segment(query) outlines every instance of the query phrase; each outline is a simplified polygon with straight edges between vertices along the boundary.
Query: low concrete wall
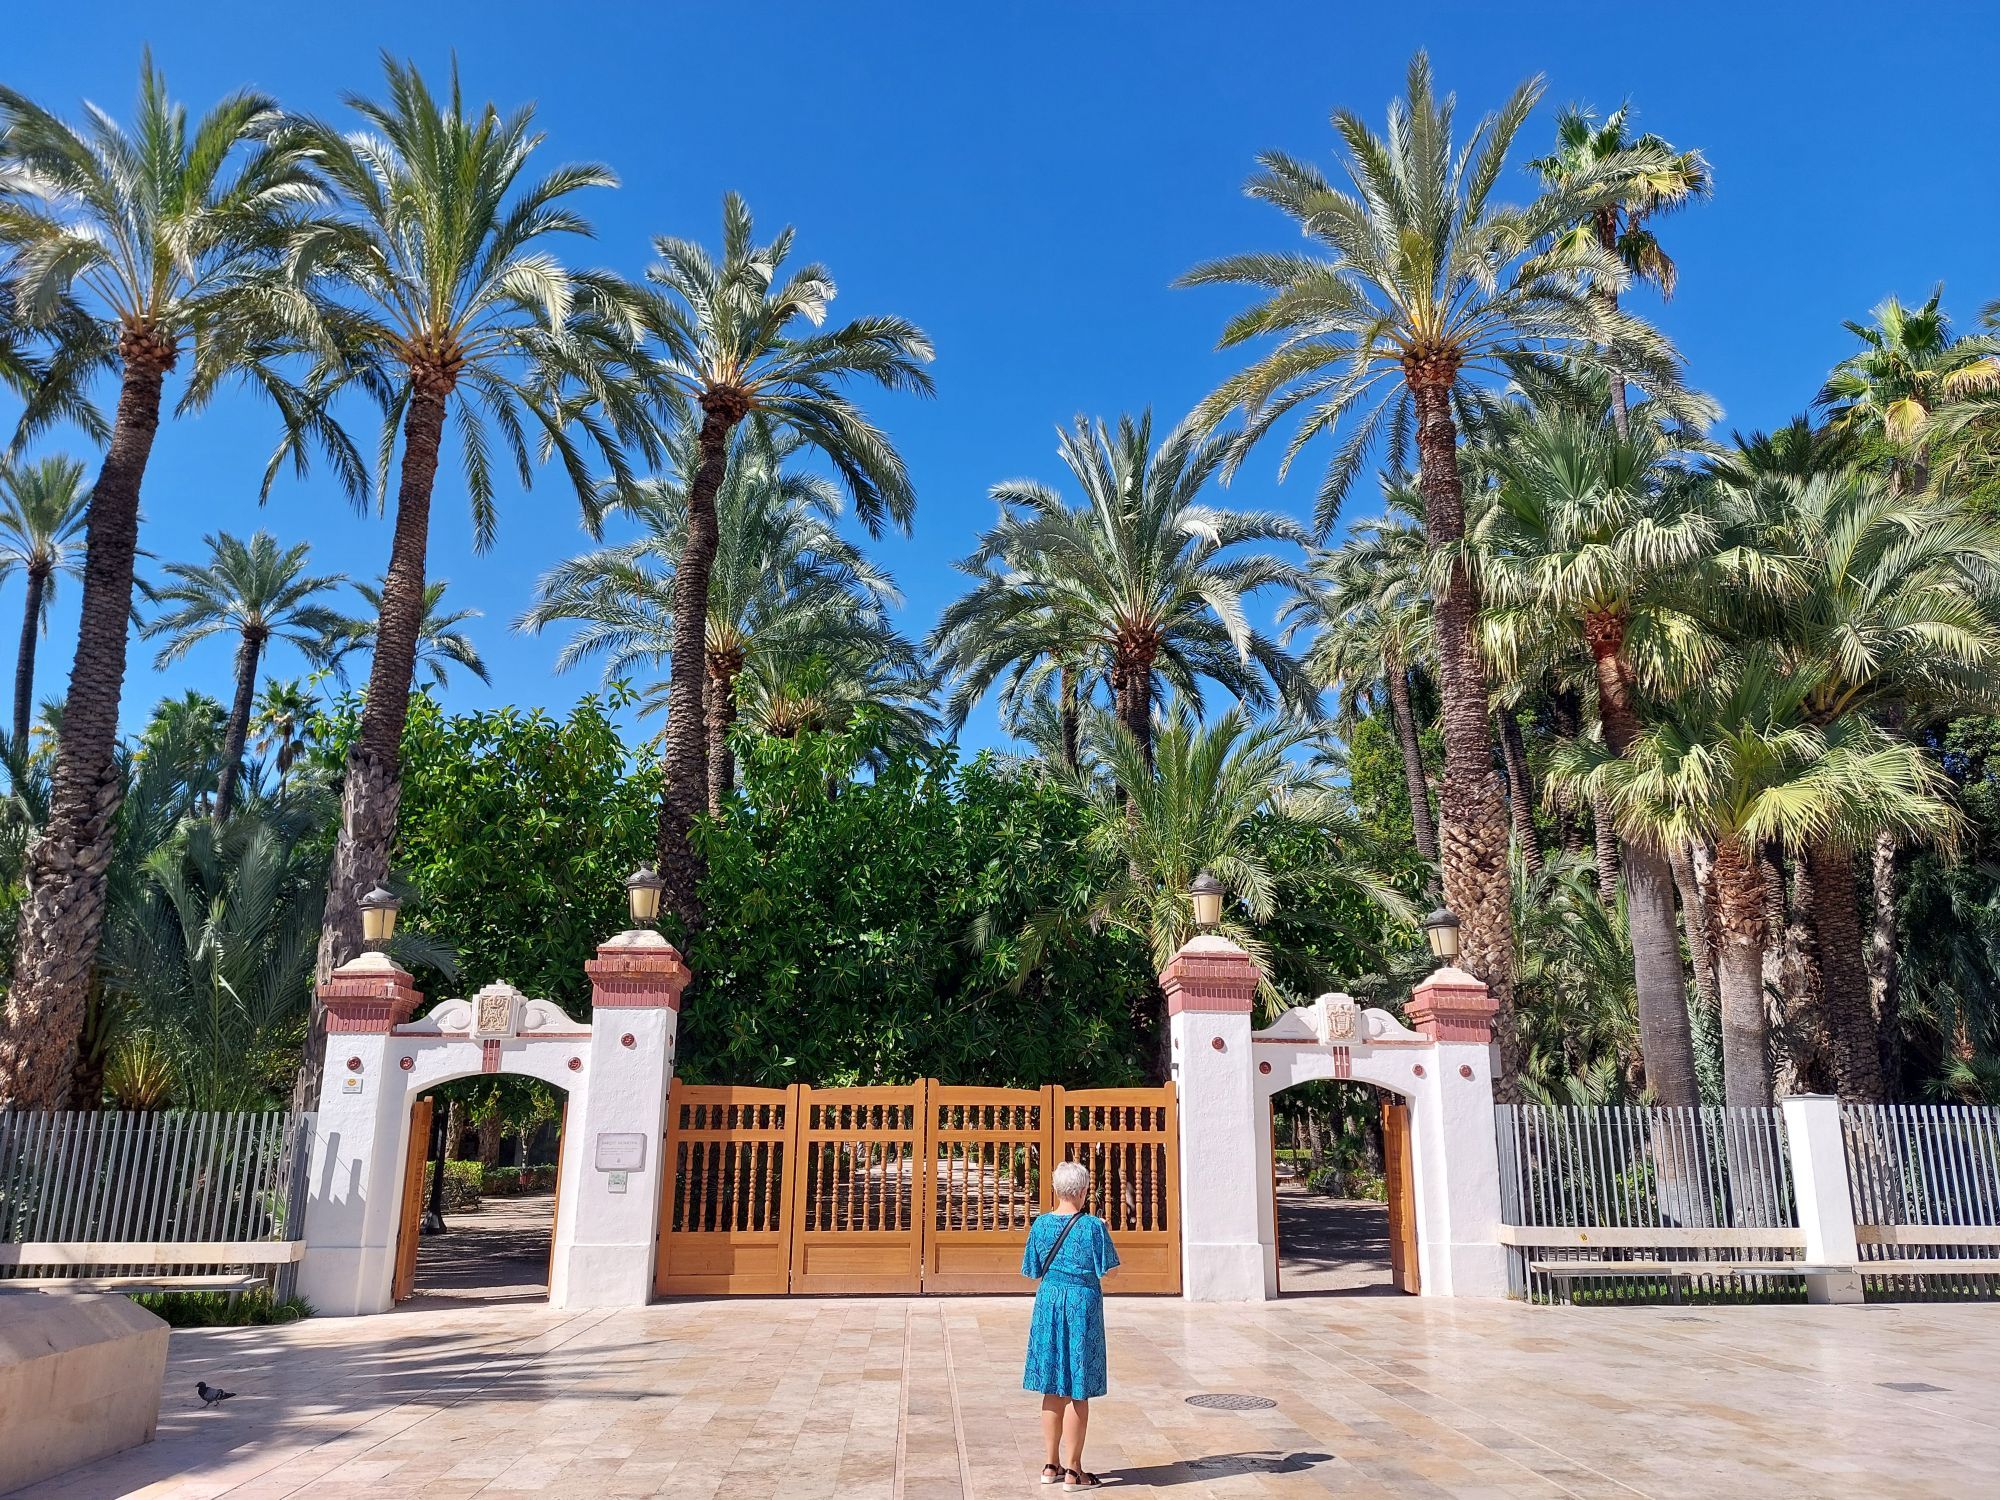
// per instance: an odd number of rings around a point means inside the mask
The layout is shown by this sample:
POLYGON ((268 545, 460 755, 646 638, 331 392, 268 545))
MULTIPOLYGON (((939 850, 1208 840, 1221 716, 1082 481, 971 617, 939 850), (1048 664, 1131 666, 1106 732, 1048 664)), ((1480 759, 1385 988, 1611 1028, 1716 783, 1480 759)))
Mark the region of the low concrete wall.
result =
POLYGON ((150 1441, 156 1430, 170 1329, 163 1320, 121 1295, 0 1290, 0 1495, 87 1461, 150 1441))

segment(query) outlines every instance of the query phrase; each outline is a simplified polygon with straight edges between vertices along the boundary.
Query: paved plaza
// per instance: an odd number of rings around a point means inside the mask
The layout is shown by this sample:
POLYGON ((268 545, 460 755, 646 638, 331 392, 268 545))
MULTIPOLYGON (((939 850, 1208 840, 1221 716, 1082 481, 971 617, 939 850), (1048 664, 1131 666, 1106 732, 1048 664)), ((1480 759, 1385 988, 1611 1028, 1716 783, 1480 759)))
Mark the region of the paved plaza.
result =
MULTIPOLYGON (((1089 1460, 1113 1488, 1178 1496, 1521 1497, 1556 1496, 1968 1496, 2000 1492, 2000 1434, 1993 1419, 2000 1367, 2000 1308, 1962 1305, 1581 1309, 1375 1296, 1321 1296, 1240 1308, 1129 1298, 1109 1303, 1113 1394, 1094 1405, 1089 1460), (1263 1396, 1276 1404, 1253 1411, 1200 1409, 1186 1399, 1202 1393, 1263 1396)), ((638 1310, 560 1314, 536 1306, 435 1303, 369 1319, 319 1319, 280 1328, 176 1332, 158 1442, 22 1492, 37 1497, 481 1496, 990 1497, 1040 1495, 1035 1400, 1016 1389, 1029 1302, 1001 1298, 684 1301, 638 1310), (199 1377, 241 1393, 221 1410, 202 1411, 192 1393, 199 1377)))

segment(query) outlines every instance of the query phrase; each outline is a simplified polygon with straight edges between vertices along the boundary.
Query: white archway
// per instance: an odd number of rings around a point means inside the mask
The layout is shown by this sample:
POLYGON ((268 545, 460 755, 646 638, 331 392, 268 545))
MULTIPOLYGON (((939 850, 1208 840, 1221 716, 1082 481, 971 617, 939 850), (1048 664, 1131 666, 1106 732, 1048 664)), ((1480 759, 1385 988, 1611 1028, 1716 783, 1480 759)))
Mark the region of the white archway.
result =
POLYGON ((656 933, 634 931, 610 940, 587 967, 594 986, 592 1021, 578 1023, 550 1001, 527 997, 509 984, 492 984, 469 999, 446 999, 420 1019, 411 1019, 421 998, 409 975, 381 953, 367 954, 338 970, 320 992, 328 1016, 324 1082, 311 1151, 300 1292, 318 1311, 336 1316, 389 1309, 412 1103, 425 1090, 467 1075, 506 1074, 534 1078, 565 1090, 569 1098, 550 1279, 551 1307, 639 1305, 650 1297, 659 1203, 660 1146, 674 1053, 680 995, 689 975, 678 953, 656 933))
POLYGON ((1195 1300, 1263 1300, 1277 1293, 1277 1244, 1271 1199, 1272 1159, 1269 1100, 1285 1087, 1322 1078, 1373 1083, 1409 1101, 1421 1288, 1425 1295, 1501 1297, 1506 1294, 1505 1257, 1497 1236, 1500 1204, 1492 1093, 1491 999, 1481 982, 1457 969, 1441 969, 1416 989, 1408 1011, 1417 1029, 1337 993, 1288 1011, 1264 1031, 1250 1025, 1259 972, 1248 954, 1220 937, 1203 936, 1186 945, 1163 972, 1179 1101, 1184 1294, 1195 1300))

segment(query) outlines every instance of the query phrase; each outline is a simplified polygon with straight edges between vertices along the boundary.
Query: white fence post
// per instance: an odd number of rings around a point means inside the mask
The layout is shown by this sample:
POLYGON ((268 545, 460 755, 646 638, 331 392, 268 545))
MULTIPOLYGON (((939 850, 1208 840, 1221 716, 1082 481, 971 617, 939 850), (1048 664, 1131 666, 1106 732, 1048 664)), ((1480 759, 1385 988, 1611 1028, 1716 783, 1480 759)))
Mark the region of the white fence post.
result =
POLYGON ((1806 1239, 1805 1260, 1813 1269, 1804 1276, 1810 1303, 1860 1303, 1866 1299, 1857 1265, 1859 1257, 1839 1099, 1824 1095, 1798 1095, 1781 1100, 1800 1226, 1806 1239))

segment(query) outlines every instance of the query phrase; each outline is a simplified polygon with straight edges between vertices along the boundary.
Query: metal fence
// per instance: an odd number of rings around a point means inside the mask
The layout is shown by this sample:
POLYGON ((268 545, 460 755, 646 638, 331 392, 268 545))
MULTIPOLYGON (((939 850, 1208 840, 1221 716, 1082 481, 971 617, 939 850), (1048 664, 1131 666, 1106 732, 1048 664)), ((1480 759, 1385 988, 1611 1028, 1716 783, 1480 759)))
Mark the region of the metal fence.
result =
MULTIPOLYGON (((127 1246, 296 1241, 300 1239, 313 1115, 284 1112, 0 1112, 0 1245, 79 1244, 127 1246)), ((136 1256, 130 1263, 0 1264, 0 1278, 142 1274, 161 1265, 136 1256)), ((296 1266, 270 1266, 275 1295, 290 1297, 296 1266)), ((188 1274, 230 1271, 245 1263, 188 1264, 175 1259, 173 1270, 188 1274)))
POLYGON ((1781 1111, 1776 1108, 1559 1107, 1496 1105, 1503 1214, 1509 1229, 1510 1290, 1534 1300, 1652 1301, 1684 1296, 1791 1300, 1804 1296, 1800 1277, 1777 1263, 1796 1263, 1801 1244, 1781 1111), (1624 1274, 1582 1274, 1546 1269, 1582 1263, 1631 1268, 1624 1274), (1713 1272, 1689 1273, 1685 1264, 1714 1265, 1713 1272))
POLYGON ((2000 1275, 1991 1270, 2000 1254, 2000 1107, 1849 1104, 1841 1112, 1852 1207, 1865 1289, 1871 1296, 1951 1300, 2000 1298, 2000 1275), (1959 1263, 1918 1271, 1914 1266, 1932 1261, 1959 1263))

